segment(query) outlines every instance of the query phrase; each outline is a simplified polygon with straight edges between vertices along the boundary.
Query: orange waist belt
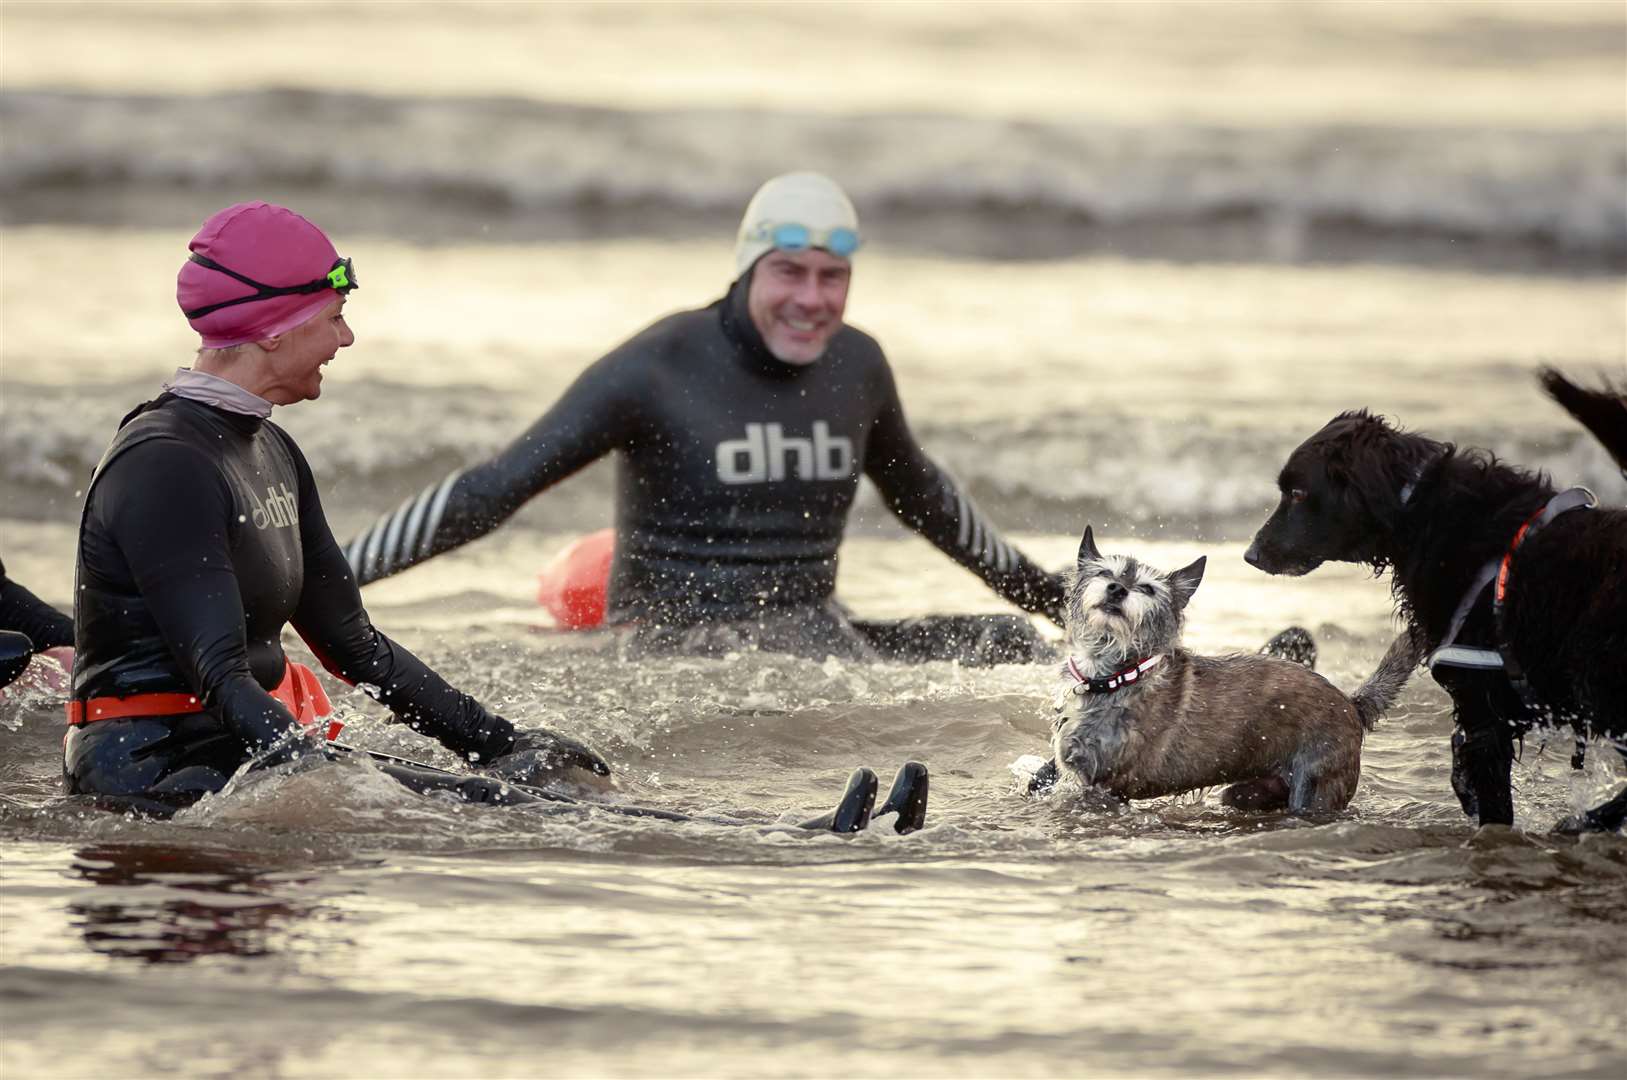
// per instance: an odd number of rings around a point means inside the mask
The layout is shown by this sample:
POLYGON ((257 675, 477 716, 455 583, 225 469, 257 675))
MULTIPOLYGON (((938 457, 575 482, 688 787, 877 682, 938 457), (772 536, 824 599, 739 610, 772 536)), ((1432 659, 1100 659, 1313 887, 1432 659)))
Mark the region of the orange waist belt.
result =
MULTIPOLYGON (((97 697, 85 701, 73 700, 66 704, 67 723, 73 726, 106 719, 181 715, 205 711, 203 703, 196 695, 185 693, 147 693, 121 697, 97 697)), ((314 671, 303 664, 287 661, 282 681, 268 693, 284 705, 301 725, 309 727, 332 712, 332 706, 314 671)), ((325 733, 328 740, 335 739, 344 725, 339 721, 331 721, 325 733)))

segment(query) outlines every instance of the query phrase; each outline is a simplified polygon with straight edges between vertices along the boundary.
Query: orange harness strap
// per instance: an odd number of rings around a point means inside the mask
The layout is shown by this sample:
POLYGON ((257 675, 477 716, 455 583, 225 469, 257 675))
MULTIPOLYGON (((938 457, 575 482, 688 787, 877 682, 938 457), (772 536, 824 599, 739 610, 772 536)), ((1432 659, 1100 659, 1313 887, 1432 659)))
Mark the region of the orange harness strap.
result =
MULTIPOLYGON (((205 711, 202 702, 196 695, 185 693, 149 693, 122 697, 99 697, 85 701, 73 700, 66 704, 67 723, 73 726, 105 719, 181 715, 205 711)), ((288 660, 282 681, 269 693, 289 710, 301 725, 309 727, 332 712, 331 703, 314 671, 305 665, 288 660)), ((329 724, 325 737, 334 739, 343 725, 335 721, 329 724)))

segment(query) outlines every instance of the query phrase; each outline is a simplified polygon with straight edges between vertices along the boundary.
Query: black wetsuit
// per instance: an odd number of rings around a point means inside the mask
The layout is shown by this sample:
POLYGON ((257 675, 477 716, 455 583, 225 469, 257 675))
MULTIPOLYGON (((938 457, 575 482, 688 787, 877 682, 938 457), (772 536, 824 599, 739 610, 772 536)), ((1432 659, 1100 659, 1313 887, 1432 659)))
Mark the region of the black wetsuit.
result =
POLYGON ((273 423, 165 394, 128 416, 98 468, 87 496, 78 546, 73 694, 77 700, 158 692, 199 694, 207 711, 170 717, 103 719, 72 728, 63 750, 68 791, 180 806, 221 787, 248 758, 277 742, 296 725, 292 715, 268 693, 284 678, 283 626, 291 623, 330 672, 353 684, 369 684, 398 718, 468 758, 489 762, 515 746, 513 726, 457 690, 370 624, 348 566, 326 523, 309 467, 292 439, 273 423))
POLYGON ((1002 538, 951 477, 925 454, 908 429, 891 370, 877 342, 852 326, 839 330, 822 359, 805 367, 783 363, 770 355, 745 309, 749 275, 711 306, 666 317, 592 365, 532 427, 491 460, 448 476, 377 521, 346 546, 346 557, 363 584, 485 535, 536 494, 611 451, 619 451, 616 482, 616 545, 609 590, 609 622, 635 624, 644 643, 713 652, 744 641, 797 652, 874 652, 904 658, 1026 659, 1043 644, 1026 621, 1015 617, 955 617, 886 624, 853 624, 833 601, 838 549, 861 474, 871 477, 889 508, 915 530, 1019 607, 1060 620, 1064 587, 1002 538))

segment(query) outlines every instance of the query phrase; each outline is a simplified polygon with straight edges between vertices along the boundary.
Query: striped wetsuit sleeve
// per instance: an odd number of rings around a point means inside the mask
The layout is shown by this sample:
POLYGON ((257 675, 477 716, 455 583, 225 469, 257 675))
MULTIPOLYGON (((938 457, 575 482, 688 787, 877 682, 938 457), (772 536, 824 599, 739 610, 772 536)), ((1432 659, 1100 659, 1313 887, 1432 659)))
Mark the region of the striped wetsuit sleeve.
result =
POLYGON ((344 548, 344 555, 359 585, 391 575, 481 534, 488 530, 473 528, 470 514, 456 514, 446 531, 441 528, 453 490, 464 474, 461 468, 405 500, 398 508, 383 515, 355 536, 344 548))
POLYGON ((593 364, 538 421, 490 460, 452 473, 410 497, 358 533, 342 549, 359 586, 386 577, 489 533, 537 494, 629 440, 638 411, 623 389, 631 383, 619 350, 593 364))
POLYGON ((883 407, 873 427, 866 453, 866 473, 878 488, 887 506, 907 525, 967 569, 978 575, 999 595, 1027 611, 1042 614, 1061 625, 1065 593, 1061 577, 1044 571, 1004 538, 950 473, 935 463, 916 442, 908 426, 889 371, 883 407))

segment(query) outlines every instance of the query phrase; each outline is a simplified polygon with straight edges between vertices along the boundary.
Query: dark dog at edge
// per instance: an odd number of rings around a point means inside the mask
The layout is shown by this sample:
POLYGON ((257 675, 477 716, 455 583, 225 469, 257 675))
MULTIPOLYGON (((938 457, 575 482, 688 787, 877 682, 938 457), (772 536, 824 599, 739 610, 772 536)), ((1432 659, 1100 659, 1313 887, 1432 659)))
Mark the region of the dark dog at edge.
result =
MULTIPOLYGON (((1363 410, 1340 415, 1295 450, 1279 474, 1280 502, 1245 554, 1247 562, 1272 574, 1304 575, 1327 561, 1361 563, 1391 573, 1393 593, 1420 653, 1431 653, 1431 672, 1452 697, 1455 713, 1453 786, 1465 811, 1483 824, 1513 822, 1511 774, 1515 740, 1537 722, 1569 724, 1581 739, 1590 735, 1619 740, 1627 739, 1627 509, 1587 507, 1547 517, 1543 510, 1584 502, 1584 498, 1558 499, 1549 478, 1510 466, 1484 451, 1466 450, 1397 428, 1363 410), (1452 652, 1473 662, 1454 664, 1452 652)), ((1627 814, 1626 787, 1609 801, 1559 825, 1565 831, 1620 829, 1627 814)), ((1617 447, 1627 442, 1627 433, 1613 431, 1617 447)))
POLYGON ((1627 478, 1627 391, 1619 390, 1607 382, 1604 390, 1592 390, 1577 386, 1553 368, 1543 368, 1539 373, 1539 380, 1546 393, 1585 427, 1607 450, 1627 478))

